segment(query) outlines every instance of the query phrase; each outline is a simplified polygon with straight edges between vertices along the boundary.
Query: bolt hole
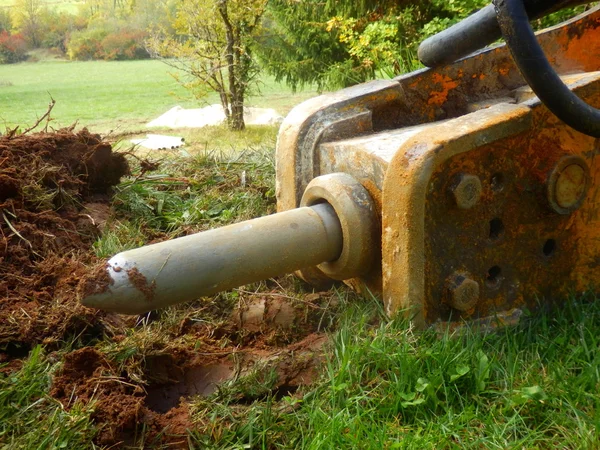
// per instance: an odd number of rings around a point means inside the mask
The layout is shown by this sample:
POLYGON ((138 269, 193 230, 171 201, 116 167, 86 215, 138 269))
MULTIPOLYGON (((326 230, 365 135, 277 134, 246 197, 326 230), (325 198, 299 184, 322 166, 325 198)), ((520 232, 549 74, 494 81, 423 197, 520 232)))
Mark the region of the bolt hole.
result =
POLYGON ((488 271, 486 279, 486 284, 490 287, 496 287, 500 284, 501 278, 501 268, 498 266, 492 266, 488 271))
POLYGON ((493 174, 490 180, 491 189, 495 192, 499 192, 503 190, 504 186, 504 175, 501 173, 495 173, 497 174, 493 174))
POLYGON ((504 232, 504 226, 502 220, 498 218, 495 218, 490 221, 490 226, 489 237, 491 240, 495 240, 501 237, 504 232))
POLYGON ((556 241, 553 239, 548 239, 545 243, 543 247, 543 254, 548 257, 553 255, 556 249, 556 241))

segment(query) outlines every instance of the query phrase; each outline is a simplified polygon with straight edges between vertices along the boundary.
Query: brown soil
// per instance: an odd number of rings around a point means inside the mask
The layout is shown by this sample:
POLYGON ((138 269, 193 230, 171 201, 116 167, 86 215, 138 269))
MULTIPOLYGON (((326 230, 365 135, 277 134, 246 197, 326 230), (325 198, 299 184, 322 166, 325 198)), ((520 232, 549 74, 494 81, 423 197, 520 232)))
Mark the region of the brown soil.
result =
POLYGON ((127 272, 128 277, 131 282, 139 291, 143 293, 147 301, 152 301, 154 296, 154 292, 156 285, 155 281, 152 281, 152 283, 148 283, 148 281, 144 275, 135 267, 131 268, 127 272))
POLYGON ((110 444, 123 440, 123 433, 133 429, 144 414, 143 399, 143 388, 127 383, 118 376, 115 369, 105 357, 93 348, 86 347, 66 355, 60 376, 55 376, 50 394, 61 401, 67 409, 78 403, 88 404, 94 400, 94 412, 92 417, 102 427, 96 438, 99 445, 110 444))
POLYGON ((99 234, 98 223, 86 205, 108 205, 110 190, 129 169, 123 155, 113 153, 110 145, 84 129, 78 132, 68 129, 51 132, 0 138, 0 351, 12 355, 23 355, 36 343, 51 345, 72 335, 98 334, 101 330, 99 319, 103 314, 82 307, 75 301, 74 292, 79 279, 86 271, 86 266, 94 261, 90 246, 99 234))
MULTIPOLYGON (((242 408, 269 395, 280 397, 295 394, 301 386, 311 383, 316 376, 326 338, 324 331, 335 305, 332 294, 314 294, 297 301, 282 294, 286 290, 273 286, 273 292, 247 293, 241 290, 239 303, 233 312, 222 311, 218 302, 200 303, 198 308, 209 308, 214 320, 196 320, 192 314, 170 330, 161 331, 170 335, 139 348, 134 342, 137 353, 126 361, 102 352, 92 345, 100 341, 116 346, 131 336, 130 329, 160 317, 160 312, 138 317, 121 316, 85 308, 77 302, 77 289, 86 294, 105 291, 111 281, 105 269, 107 263, 94 257, 91 246, 110 215, 110 190, 128 170, 127 162, 97 136, 83 130, 76 133, 67 129, 52 133, 43 133, 0 139, 0 377, 21 368, 21 360, 35 344, 42 343, 48 349, 58 349, 70 337, 77 337, 76 350, 63 356, 62 365, 54 375, 50 394, 68 410, 76 405, 87 405, 93 409, 92 418, 100 429, 94 439, 95 444, 116 449, 134 444, 144 431, 145 448, 188 448, 187 429, 202 431, 211 424, 191 412, 197 400, 230 388, 229 398, 242 408), (256 390, 247 380, 257 376, 270 379, 266 390, 256 390)), ((128 276, 151 298, 154 287, 140 274, 130 270, 128 276)))
POLYGON ((114 284, 114 280, 111 278, 107 269, 108 265, 104 260, 88 271, 88 273, 81 279, 77 288, 78 298, 88 297, 89 296, 106 292, 110 285, 114 284))
POLYGON ((78 404, 88 405, 93 401, 93 419, 102 427, 95 439, 95 444, 118 447, 133 443, 135 437, 144 427, 149 448, 166 445, 170 448, 188 448, 186 430, 204 431, 202 418, 193 420, 188 409, 195 398, 209 396, 227 381, 236 380, 236 390, 231 394, 235 403, 243 407, 270 394, 275 396, 294 395, 299 388, 314 381, 322 358, 323 346, 327 340, 325 333, 298 333, 289 345, 268 345, 264 342, 283 329, 266 325, 251 338, 246 337, 233 319, 226 322, 227 336, 218 333, 224 329, 216 325, 200 329, 189 328, 185 331, 197 344, 198 350, 183 346, 155 348, 154 354, 143 357, 144 383, 134 381, 112 361, 95 349, 86 347, 67 354, 62 368, 54 378, 51 393, 67 410, 78 404), (276 376, 268 390, 256 391, 251 388, 245 389, 244 377, 270 375, 274 369, 276 376), (229 341, 230 345, 223 347, 223 341, 229 341), (246 338, 247 345, 239 345, 246 338))

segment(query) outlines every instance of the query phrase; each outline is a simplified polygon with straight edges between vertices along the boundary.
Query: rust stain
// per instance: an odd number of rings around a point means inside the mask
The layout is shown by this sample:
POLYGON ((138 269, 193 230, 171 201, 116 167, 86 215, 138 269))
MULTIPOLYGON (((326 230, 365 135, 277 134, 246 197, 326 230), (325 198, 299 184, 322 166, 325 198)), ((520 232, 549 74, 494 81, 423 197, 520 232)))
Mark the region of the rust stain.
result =
POLYGON ((545 50, 548 55, 552 55, 556 65, 564 71, 572 71, 579 70, 588 72, 600 69, 598 62, 598 56, 600 53, 600 19, 593 22, 587 22, 581 21, 572 28, 561 30, 552 44, 548 46, 545 50))
MULTIPOLYGON (((432 83, 439 85, 440 89, 435 91, 431 91, 427 103, 430 105, 442 106, 447 100, 450 91, 456 88, 459 84, 458 80, 454 80, 446 74, 435 73, 432 77, 432 83)), ((460 75, 462 77, 462 71, 460 75)))
POLYGON ((382 194, 381 190, 372 180, 368 179, 361 179, 360 182, 367 190, 371 196, 374 202, 374 205, 376 209, 378 216, 382 215, 381 214, 382 200, 382 194))

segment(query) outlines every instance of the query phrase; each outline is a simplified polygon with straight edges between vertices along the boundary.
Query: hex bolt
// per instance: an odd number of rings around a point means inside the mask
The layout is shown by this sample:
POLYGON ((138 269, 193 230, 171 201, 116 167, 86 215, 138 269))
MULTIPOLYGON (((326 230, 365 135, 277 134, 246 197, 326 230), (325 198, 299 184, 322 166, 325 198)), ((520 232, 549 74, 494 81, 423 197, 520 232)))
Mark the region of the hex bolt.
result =
POLYGON ((476 205, 482 193, 482 185, 479 177, 469 174, 461 174, 459 180, 452 189, 452 193, 456 202, 456 205, 461 209, 469 209, 476 205))
POLYGON ((463 312, 465 312, 475 307, 479 300, 480 292, 479 283, 468 277, 468 275, 460 273, 456 273, 448 279, 447 285, 449 294, 448 301, 453 308, 463 312))
POLYGON ((570 155, 561 159, 550 175, 548 183, 548 200, 552 208, 557 212, 561 214, 568 214, 574 211, 581 206, 586 196, 590 181, 589 170, 584 160, 578 156, 570 155))

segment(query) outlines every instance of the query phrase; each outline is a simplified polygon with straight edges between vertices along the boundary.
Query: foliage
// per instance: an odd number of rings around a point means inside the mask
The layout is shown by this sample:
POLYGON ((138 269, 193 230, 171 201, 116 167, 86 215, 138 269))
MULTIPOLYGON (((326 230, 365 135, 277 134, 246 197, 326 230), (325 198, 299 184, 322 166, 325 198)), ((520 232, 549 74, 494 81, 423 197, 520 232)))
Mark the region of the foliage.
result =
POLYGON ((42 30, 40 38, 40 48, 57 49, 62 53, 66 53, 66 46, 71 33, 83 27, 81 23, 77 21, 77 18, 70 14, 65 12, 58 12, 54 10, 45 10, 41 16, 42 25, 42 30))
POLYGON ((144 31, 134 30, 129 31, 126 27, 118 28, 113 30, 108 26, 102 26, 100 25, 80 31, 73 32, 67 44, 67 53, 70 59, 77 60, 85 60, 100 59, 109 61, 112 60, 123 60, 144 59, 150 57, 145 48, 144 42, 147 35, 144 31))
POLYGON ((23 34, 31 48, 38 48, 41 42, 42 28, 42 15, 46 8, 41 0, 16 0, 12 9, 12 23, 15 30, 23 34))
POLYGON ((13 63, 24 61, 27 57, 27 44, 23 36, 19 34, 12 35, 5 30, 0 32, 0 64, 13 63))
POLYGON ((64 53, 66 49, 65 45, 70 33, 87 25, 77 21, 76 17, 68 13, 49 8, 38 0, 19 0, 12 10, 12 20, 11 18, 12 29, 22 35, 30 49, 39 48, 57 49, 64 53))
POLYGON ((40 0, 17 0, 10 16, 4 18, 0 10, 0 30, 5 29, 20 33, 25 39, 30 49, 40 48, 57 49, 64 53, 69 53, 72 59, 93 59, 116 60, 142 59, 150 57, 144 46, 148 26, 159 24, 168 25, 168 11, 174 3, 170 1, 138 0, 125 1, 109 0, 87 0, 83 2, 77 15, 49 7, 40 0))
POLYGON ((67 54, 70 60, 92 60, 102 53, 101 46, 102 40, 108 35, 107 31, 100 28, 93 28, 72 33, 66 47, 67 47, 67 54))
POLYGON ((147 34, 142 31, 131 31, 121 30, 120 32, 109 34, 102 40, 101 45, 102 52, 100 58, 106 60, 123 60, 142 59, 149 58, 149 54, 145 48, 144 44, 147 34))
POLYGON ((201 98, 211 91, 218 92, 230 129, 239 131, 245 127, 243 115, 244 102, 255 80, 258 68, 252 55, 254 44, 253 38, 260 28, 260 23, 268 0, 182 0, 178 5, 175 19, 172 24, 177 36, 172 35, 160 28, 149 42, 149 46, 156 56, 166 58, 165 62, 187 74, 187 78, 176 75, 177 80, 185 87, 192 91, 197 98, 201 98))
MULTIPOLYGON (((489 0, 427 0, 419 2, 399 1, 392 2, 363 0, 358 2, 309 0, 298 2, 294 0, 271 0, 265 19, 265 31, 260 40, 259 55, 266 69, 279 80, 283 80, 294 88, 317 82, 319 89, 333 89, 350 85, 381 76, 391 77, 418 68, 420 64, 415 57, 418 45, 424 39, 449 27, 488 4, 489 0)), ((538 27, 553 25, 583 10, 588 6, 581 6, 576 8, 568 8, 535 22, 538 27)))
POLYGON ((540 29, 556 25, 556 24, 560 23, 586 11, 595 6, 599 2, 593 2, 575 7, 562 9, 537 20, 533 23, 535 28, 540 29))
POLYGON ((291 0, 272 0, 268 12, 268 18, 265 22, 267 30, 261 39, 260 56, 269 71, 295 88, 308 83, 318 83, 320 88, 336 88, 358 83, 384 74, 390 76, 413 69, 418 65, 414 56, 419 41, 427 35, 458 20, 484 4, 486 0, 455 0, 451 1, 431 0, 416 3, 407 1, 393 2, 348 1, 323 3, 318 0, 299 2, 291 0))
POLYGON ((348 60, 348 53, 338 40, 336 35, 327 31, 326 18, 322 17, 321 6, 315 1, 294 2, 290 0, 270 0, 264 22, 264 31, 258 38, 257 54, 263 67, 275 76, 278 81, 283 80, 294 89, 316 83, 319 90, 327 86, 350 84, 348 72, 353 69, 342 67, 348 60), (330 82, 333 77, 339 77, 342 81, 335 83, 330 82))
POLYGON ((8 9, 6 8, 0 8, 0 31, 5 31, 10 32, 12 29, 12 21, 11 16, 8 9))
POLYGON ((146 30, 152 26, 168 26, 171 17, 175 2, 171 0, 83 0, 78 16, 84 18, 87 24, 91 27, 97 27, 99 23, 114 22, 126 22, 130 30, 146 30))
MULTIPOLYGON (((329 20, 326 28, 328 32, 337 31, 338 40, 345 46, 355 71, 361 75, 357 81, 376 77, 380 72, 390 77, 396 74, 411 70, 414 64, 411 50, 406 44, 398 28, 398 23, 402 22, 409 26, 413 25, 413 8, 408 8, 401 13, 405 20, 400 21, 400 16, 393 17, 389 15, 374 21, 367 21, 363 19, 345 18, 337 16, 329 20)), ((411 30, 413 34, 417 30, 411 30)))

